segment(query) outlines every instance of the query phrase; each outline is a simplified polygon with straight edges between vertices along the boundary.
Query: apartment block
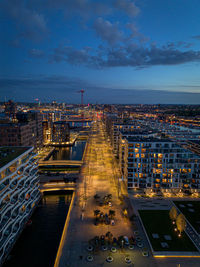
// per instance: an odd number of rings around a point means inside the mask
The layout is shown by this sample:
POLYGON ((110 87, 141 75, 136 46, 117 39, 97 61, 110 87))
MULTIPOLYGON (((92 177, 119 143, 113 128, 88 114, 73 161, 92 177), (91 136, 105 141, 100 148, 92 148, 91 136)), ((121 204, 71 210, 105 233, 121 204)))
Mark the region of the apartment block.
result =
POLYGON ((37 160, 35 157, 36 155, 33 151, 33 147, 0 147, 0 266, 6 258, 20 234, 30 217, 34 208, 38 202, 40 198, 38 175, 37 176, 38 166, 37 160))
POLYGON ((55 145, 65 145, 69 144, 70 136, 70 134, 69 123, 68 123, 64 121, 56 121, 58 122, 54 122, 52 126, 52 144, 55 145))
POLYGON ((0 145, 3 146, 31 146, 38 147, 42 146, 43 142, 42 127, 42 117, 40 113, 21 113, 16 115, 17 117, 16 121, 14 122, 4 122, 0 123, 0 145))
POLYGON ((180 189, 185 191, 189 190, 190 191, 200 190, 200 158, 197 154, 193 153, 189 150, 182 147, 175 142, 168 139, 161 139, 153 137, 149 138, 135 137, 127 138, 128 147, 127 168, 128 178, 127 185, 128 189, 143 188, 150 188, 156 191, 168 189, 177 193, 180 189))
POLYGON ((132 122, 133 123, 126 124, 128 123, 114 123, 113 126, 113 150, 116 157, 119 158, 119 151, 120 147, 119 149, 120 139, 120 133, 123 132, 129 132, 134 131, 139 128, 138 124, 136 124, 132 122))

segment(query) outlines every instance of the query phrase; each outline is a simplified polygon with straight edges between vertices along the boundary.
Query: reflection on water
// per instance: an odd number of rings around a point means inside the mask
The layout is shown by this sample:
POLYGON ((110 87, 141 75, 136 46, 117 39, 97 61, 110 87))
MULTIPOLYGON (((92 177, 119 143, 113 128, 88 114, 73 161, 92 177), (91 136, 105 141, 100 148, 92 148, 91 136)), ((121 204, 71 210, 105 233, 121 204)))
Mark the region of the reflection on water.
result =
POLYGON ((50 157, 49 160, 82 160, 82 158, 84 151, 86 143, 85 141, 76 141, 74 145, 70 147, 64 147, 56 148, 50 157))
POLYGON ((26 226, 18 240, 15 245, 10 254, 9 260, 2 266, 5 267, 13 267, 17 266, 24 267, 49 267, 53 266, 61 237, 68 210, 71 200, 72 195, 72 191, 60 191, 59 195, 58 192, 50 194, 50 192, 44 196, 39 205, 32 216, 32 225, 26 226))

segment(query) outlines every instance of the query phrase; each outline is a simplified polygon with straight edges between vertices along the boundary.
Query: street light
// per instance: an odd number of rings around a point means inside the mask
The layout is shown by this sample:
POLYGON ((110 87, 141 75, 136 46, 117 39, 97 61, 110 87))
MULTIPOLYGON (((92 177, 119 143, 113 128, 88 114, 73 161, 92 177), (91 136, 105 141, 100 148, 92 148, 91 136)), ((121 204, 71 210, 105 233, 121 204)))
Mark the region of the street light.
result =
POLYGON ((122 238, 121 245, 122 243, 122 247, 123 249, 124 241, 124 240, 122 238))

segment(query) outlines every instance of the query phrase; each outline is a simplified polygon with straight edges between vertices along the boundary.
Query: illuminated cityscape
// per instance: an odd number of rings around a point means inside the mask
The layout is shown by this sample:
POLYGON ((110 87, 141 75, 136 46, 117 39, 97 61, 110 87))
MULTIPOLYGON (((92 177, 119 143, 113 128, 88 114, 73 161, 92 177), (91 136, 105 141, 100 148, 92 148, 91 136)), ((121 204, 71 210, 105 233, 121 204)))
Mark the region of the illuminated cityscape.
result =
POLYGON ((193 117, 185 115, 185 120, 179 111, 187 113, 188 109, 195 114, 200 110, 199 106, 144 105, 72 104, 54 102, 41 104, 17 103, 10 101, 1 103, 1 151, 1 263, 5 266, 25 266, 28 259, 36 253, 38 257, 34 259, 30 266, 40 265, 49 266, 75 266, 79 264, 97 266, 103 261, 105 265, 122 266, 126 265, 143 266, 169 266, 199 264, 200 246, 198 215, 200 191, 200 118, 198 114, 193 117), (36 250, 32 251, 27 247, 27 239, 32 249, 41 237, 36 250), (185 219, 181 229, 178 220, 181 215, 185 219), (48 219, 48 228, 44 231, 44 221, 46 215, 48 219), (59 224, 61 229, 55 233, 59 224), (48 246, 42 249, 49 240, 48 246), (173 118, 170 113, 174 110, 173 118))
POLYGON ((175 0, 171 1, 143 0, 59 0, 55 1, 17 0, 1 0, 0 5, 0 23, 2 31, 0 37, 0 184, 0 267, 126 267, 200 267, 200 262, 200 64, 200 0, 175 0))

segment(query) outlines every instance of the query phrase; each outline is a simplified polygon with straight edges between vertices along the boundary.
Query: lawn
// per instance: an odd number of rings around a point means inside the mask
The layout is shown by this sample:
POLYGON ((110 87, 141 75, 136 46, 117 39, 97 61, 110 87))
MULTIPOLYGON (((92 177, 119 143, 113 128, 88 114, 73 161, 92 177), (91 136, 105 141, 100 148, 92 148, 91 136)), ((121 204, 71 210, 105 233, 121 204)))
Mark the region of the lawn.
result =
POLYGON ((177 232, 174 231, 174 226, 173 226, 169 216, 169 211, 165 210, 139 210, 139 213, 148 236, 154 251, 174 251, 172 252, 179 251, 197 251, 196 247, 194 245, 187 235, 186 233, 182 233, 182 237, 178 237, 177 232), (161 241, 167 243, 169 247, 164 249, 161 245, 161 241), (163 235, 167 235, 171 236, 172 240, 166 240, 163 235), (152 234, 158 234, 159 238, 153 238, 152 234))
POLYGON ((198 233, 199 235, 200 233, 200 201, 174 201, 174 203, 185 216, 187 219, 192 225, 198 233), (191 210, 195 210, 193 212, 189 211, 191 210), (184 207, 179 206, 181 205, 184 205, 184 207))

